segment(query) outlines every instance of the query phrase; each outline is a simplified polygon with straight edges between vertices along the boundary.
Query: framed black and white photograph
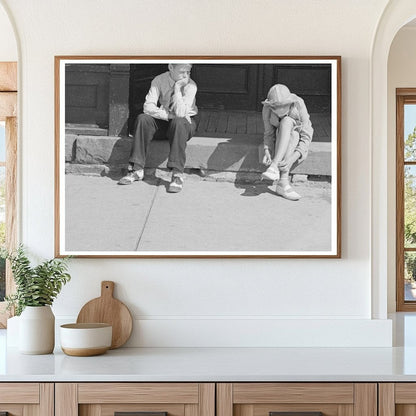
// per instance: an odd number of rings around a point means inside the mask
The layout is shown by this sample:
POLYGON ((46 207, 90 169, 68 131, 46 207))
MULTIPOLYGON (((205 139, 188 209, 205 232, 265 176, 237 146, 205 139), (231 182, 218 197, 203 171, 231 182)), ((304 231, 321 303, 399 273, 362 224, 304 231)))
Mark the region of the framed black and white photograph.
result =
POLYGON ((298 57, 122 57, 56 56, 55 61, 55 136, 56 173, 55 182, 55 256, 108 257, 341 257, 341 58, 336 56, 298 57))

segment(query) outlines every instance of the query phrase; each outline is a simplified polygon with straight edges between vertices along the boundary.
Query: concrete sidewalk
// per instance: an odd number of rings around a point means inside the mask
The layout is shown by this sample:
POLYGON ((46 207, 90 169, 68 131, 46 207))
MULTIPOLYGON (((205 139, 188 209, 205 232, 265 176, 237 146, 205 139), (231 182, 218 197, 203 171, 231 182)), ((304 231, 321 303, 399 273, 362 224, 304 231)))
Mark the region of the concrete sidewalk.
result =
POLYGON ((71 251, 110 251, 115 252, 124 251, 145 253, 151 251, 301 251, 329 251, 331 247, 331 184, 327 182, 309 182, 292 184, 296 191, 302 195, 302 199, 296 202, 286 200, 276 195, 272 184, 258 181, 225 182, 223 176, 217 180, 213 177, 201 177, 195 174, 186 175, 183 192, 172 194, 165 192, 171 178, 167 171, 159 170, 146 173, 144 181, 125 186, 117 185, 117 178, 68 174, 65 176, 66 202, 66 250, 71 251))

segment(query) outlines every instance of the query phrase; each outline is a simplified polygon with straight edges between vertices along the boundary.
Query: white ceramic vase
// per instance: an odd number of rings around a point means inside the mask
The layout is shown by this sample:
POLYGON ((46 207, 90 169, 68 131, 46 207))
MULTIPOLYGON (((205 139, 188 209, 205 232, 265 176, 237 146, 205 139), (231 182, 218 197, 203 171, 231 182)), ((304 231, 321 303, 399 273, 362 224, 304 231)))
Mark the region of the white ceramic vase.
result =
POLYGON ((55 339, 55 318, 50 306, 26 306, 21 315, 19 321, 19 351, 24 354, 48 354, 53 352, 55 339))

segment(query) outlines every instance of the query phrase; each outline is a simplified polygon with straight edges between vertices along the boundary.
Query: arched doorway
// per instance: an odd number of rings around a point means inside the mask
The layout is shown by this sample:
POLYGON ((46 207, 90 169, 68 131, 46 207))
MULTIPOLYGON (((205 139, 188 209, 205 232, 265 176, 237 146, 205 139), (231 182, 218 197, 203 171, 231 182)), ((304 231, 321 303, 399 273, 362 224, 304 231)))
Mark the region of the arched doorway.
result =
POLYGON ((390 246, 389 253, 396 249, 396 268, 392 263, 389 267, 388 311, 416 311, 416 305, 416 262, 415 264, 416 254, 413 243, 415 234, 414 230, 413 211, 415 207, 415 202, 413 196, 415 169, 413 158, 413 151, 414 131, 416 124, 416 55, 414 51, 414 45, 416 41, 416 21, 412 20, 398 31, 391 44, 388 62, 388 127, 387 135, 389 177, 394 176, 390 168, 396 165, 396 188, 394 193, 393 184, 388 183, 389 203, 388 213, 395 213, 393 202, 396 198, 396 221, 391 214, 388 221, 389 227, 388 232, 392 237, 388 239, 390 246), (394 276, 396 276, 396 291, 394 285, 394 276))
POLYGON ((391 289, 391 272, 395 265, 395 234, 392 235, 392 222, 395 216, 394 194, 395 190, 394 173, 395 166, 391 166, 388 150, 390 137, 388 137, 388 59, 390 47, 399 29, 416 17, 416 5, 414 0, 398 0, 389 3, 380 20, 374 40, 371 61, 371 113, 372 121, 371 125, 372 147, 371 161, 372 179, 372 191, 371 195, 372 211, 371 261, 372 275, 372 317, 376 319, 387 319, 387 303, 388 293, 391 289))

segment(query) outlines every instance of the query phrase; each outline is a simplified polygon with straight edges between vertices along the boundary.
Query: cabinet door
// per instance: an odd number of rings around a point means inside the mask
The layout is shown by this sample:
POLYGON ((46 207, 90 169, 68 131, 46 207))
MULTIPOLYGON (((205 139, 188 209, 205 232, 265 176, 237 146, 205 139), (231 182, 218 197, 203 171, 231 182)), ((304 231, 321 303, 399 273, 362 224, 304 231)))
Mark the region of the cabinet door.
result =
POLYGON ((373 383, 233 383, 235 384, 222 383, 217 385, 217 416, 377 416, 377 385, 373 383))
POLYGON ((55 416, 113 416, 117 415, 140 416, 215 416, 215 384, 211 383, 58 383, 55 387, 55 416))
POLYGON ((379 383, 379 416, 416 416, 416 383, 379 383))
POLYGON ((54 416, 54 387, 52 383, 0 383, 0 415, 15 416, 54 416))

